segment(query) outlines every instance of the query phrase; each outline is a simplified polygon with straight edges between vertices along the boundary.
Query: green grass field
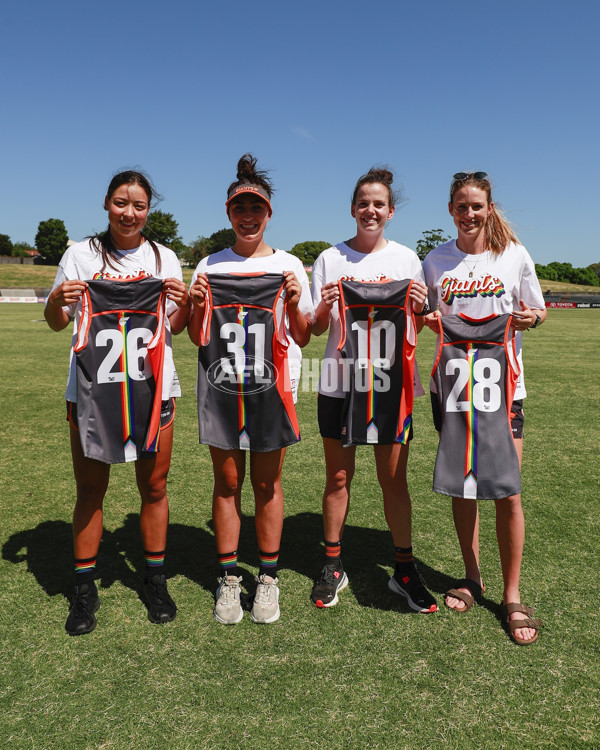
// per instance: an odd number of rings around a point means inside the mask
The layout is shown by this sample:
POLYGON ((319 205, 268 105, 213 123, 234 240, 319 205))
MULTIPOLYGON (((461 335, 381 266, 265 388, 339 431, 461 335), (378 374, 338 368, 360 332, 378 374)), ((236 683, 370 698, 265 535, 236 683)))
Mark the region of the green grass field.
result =
MULTIPOLYGON (((0 264, 0 289, 9 288, 51 288, 56 272, 57 266, 39 266, 15 264, 0 264)), ((595 293, 600 294, 600 287, 570 284, 561 282, 542 280, 541 284, 544 292, 548 291, 567 294, 574 293, 595 293)), ((184 280, 189 284, 193 273, 192 269, 183 269, 184 280)))
MULTIPOLYGON (((386 588, 393 557, 369 449, 360 450, 343 556, 351 583, 334 609, 319 611, 308 602, 312 582, 320 567, 323 463, 316 423, 316 394, 302 391, 298 402, 303 442, 289 449, 284 470, 286 510, 280 572, 281 620, 270 626, 254 626, 247 616, 237 627, 222 627, 211 617, 217 567, 210 517, 211 471, 207 448, 197 444, 194 388, 196 351, 184 334, 175 340, 175 357, 185 396, 178 401, 170 485, 171 521, 167 561, 171 592, 180 609, 177 619, 164 627, 150 624, 138 593, 143 567, 138 531, 138 499, 131 466, 115 466, 105 504, 105 531, 98 564, 101 607, 95 632, 73 639, 63 632, 73 574, 70 529, 74 490, 63 399, 71 332, 52 333, 43 321, 42 305, 1 305, 0 310, 0 361, 2 498, 0 502, 0 745, 11 750, 218 748, 599 748, 600 740, 598 539, 600 358, 600 317, 595 310, 550 311, 545 326, 524 336, 527 385, 523 494, 527 525, 521 596, 545 622, 539 643, 531 647, 515 647, 500 626, 499 608, 502 586, 491 503, 481 505, 482 570, 488 590, 481 605, 460 616, 443 607, 433 616, 416 615, 386 588)), ((427 397, 417 400, 409 475, 414 511, 414 547, 421 568, 441 606, 443 591, 463 573, 448 500, 431 492, 436 442, 427 397)), ((246 489, 240 559, 250 583, 257 560, 250 493, 246 489)), ((420 337, 418 360, 426 382, 435 339, 427 330, 420 337)), ((320 357, 325 339, 315 339, 305 349, 305 358, 320 357)))

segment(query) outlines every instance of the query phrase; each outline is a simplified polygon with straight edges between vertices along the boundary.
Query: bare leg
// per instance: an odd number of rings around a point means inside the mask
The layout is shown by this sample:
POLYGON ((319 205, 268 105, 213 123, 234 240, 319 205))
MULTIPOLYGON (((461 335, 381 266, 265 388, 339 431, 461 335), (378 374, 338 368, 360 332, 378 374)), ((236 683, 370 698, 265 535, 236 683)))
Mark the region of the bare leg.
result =
POLYGON ((167 477, 170 466, 173 437, 173 423, 162 430, 160 436, 160 450, 154 457, 141 459, 135 462, 136 478, 141 498, 140 527, 143 546, 146 551, 158 552, 164 550, 166 546, 169 511, 166 487, 167 477))
MULTIPOLYGON (((452 498, 452 506, 454 522, 465 566, 465 578, 471 579, 483 587, 479 564, 479 522, 478 505, 476 500, 460 498, 452 498)), ((454 597, 446 596, 446 605, 452 609, 461 610, 466 608, 465 602, 454 597)), ((459 586, 459 590, 470 594, 468 589, 459 586)))
POLYGON ((218 554, 225 554, 237 550, 241 525, 241 492, 245 474, 245 452, 240 450, 224 450, 210 446, 210 451, 213 464, 214 481, 213 498, 213 519, 218 554))
POLYGON ((255 501, 255 524, 259 549, 265 552, 275 552, 280 548, 284 514, 284 502, 281 484, 281 477, 285 448, 265 453, 252 452, 250 459, 250 472, 255 501))
POLYGON ((407 482, 407 466, 409 451, 409 445, 396 444, 374 446, 374 452, 377 470, 377 477, 382 490, 385 516, 392 535, 394 546, 399 547, 410 547, 412 543, 411 502, 407 482))
POLYGON ((70 438, 74 473, 77 491, 77 497, 73 515, 73 527, 74 554, 76 559, 87 559, 96 557, 101 539, 103 528, 103 500, 108 487, 110 471, 110 465, 84 456, 78 431, 70 424, 70 438))
POLYGON ((323 437, 323 441, 326 469, 326 484, 323 497, 323 514, 324 536, 327 541, 336 542, 342 539, 350 502, 350 489, 355 467, 355 447, 342 447, 342 441, 323 437))
POLYGON ((504 586, 503 602, 520 602, 519 583, 524 539, 525 527, 520 494, 496 501, 496 530, 499 548, 504 586))
MULTIPOLYGON (((521 501, 521 494, 496 501, 496 531, 500 555, 504 586, 503 599, 504 603, 520 602, 519 584, 525 533, 525 524, 521 501)), ((520 628, 515 631, 516 637, 523 639, 533 638, 536 630, 529 628, 520 628)), ((520 466, 522 462, 523 438, 514 440, 520 466)), ((509 614, 509 620, 522 619, 524 615, 517 613, 509 614)))

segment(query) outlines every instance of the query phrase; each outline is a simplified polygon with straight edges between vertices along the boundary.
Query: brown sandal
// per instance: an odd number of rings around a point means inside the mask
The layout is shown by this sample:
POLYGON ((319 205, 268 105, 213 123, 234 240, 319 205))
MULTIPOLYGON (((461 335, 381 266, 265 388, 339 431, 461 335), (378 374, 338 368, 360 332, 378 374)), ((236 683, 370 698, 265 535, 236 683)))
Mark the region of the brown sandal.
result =
POLYGON ((444 596, 444 601, 447 606, 446 599, 450 596, 460 600, 465 604, 464 608, 457 609, 452 607, 448 608, 455 612, 462 613, 466 612, 471 609, 475 602, 479 602, 485 590, 485 585, 481 586, 473 580, 464 578, 456 581, 453 588, 448 590, 444 596), (470 593, 459 591, 458 588, 466 588, 470 593))
POLYGON ((503 622, 508 631, 510 638, 518 645, 530 645, 536 642, 539 636, 539 629, 542 625, 541 619, 533 618, 534 613, 533 608, 518 603, 501 604, 501 610, 503 622), (535 635, 531 638, 527 639, 519 638, 515 635, 515 631, 521 628, 531 628, 536 630, 535 635), (509 621, 509 615, 516 612, 526 615, 525 619, 513 620, 509 621))

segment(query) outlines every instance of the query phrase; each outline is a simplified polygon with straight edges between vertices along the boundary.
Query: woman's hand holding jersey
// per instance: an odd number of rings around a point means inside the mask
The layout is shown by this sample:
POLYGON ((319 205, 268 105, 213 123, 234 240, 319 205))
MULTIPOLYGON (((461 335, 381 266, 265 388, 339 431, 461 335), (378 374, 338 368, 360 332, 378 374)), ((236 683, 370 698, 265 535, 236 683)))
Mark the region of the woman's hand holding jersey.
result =
POLYGON ((521 311, 513 310, 512 315, 513 315, 512 326, 515 330, 520 331, 526 330, 535 325, 538 317, 542 323, 546 316, 546 310, 535 310, 528 307, 527 304, 521 301, 521 311))
POLYGON ((416 314, 420 314, 424 309, 428 294, 427 287, 423 283, 413 279, 410 292, 409 297, 413 305, 413 309, 416 314))
POLYGON ((205 300, 208 290, 208 276, 204 273, 199 273, 191 287, 189 293, 193 307, 204 308, 205 300))
POLYGON ((424 320, 426 325, 436 334, 440 334, 440 324, 439 322, 442 316, 439 310, 434 310, 425 316, 424 320))
POLYGON ((181 280, 174 278, 166 278, 162 284, 168 299, 173 301, 180 308, 186 307, 189 301, 189 297, 186 284, 181 280))
POLYGON ((44 311, 44 316, 50 328, 55 331, 63 330, 70 323, 70 317, 63 308, 73 304, 79 302, 87 286, 86 282, 78 279, 65 281, 50 292, 44 311))
POLYGON ((300 347, 304 347, 308 342, 311 335, 312 323, 301 311, 299 306, 302 290, 301 285, 293 271, 283 271, 283 275, 285 280, 285 286, 287 305, 286 303, 290 332, 294 340, 300 347))

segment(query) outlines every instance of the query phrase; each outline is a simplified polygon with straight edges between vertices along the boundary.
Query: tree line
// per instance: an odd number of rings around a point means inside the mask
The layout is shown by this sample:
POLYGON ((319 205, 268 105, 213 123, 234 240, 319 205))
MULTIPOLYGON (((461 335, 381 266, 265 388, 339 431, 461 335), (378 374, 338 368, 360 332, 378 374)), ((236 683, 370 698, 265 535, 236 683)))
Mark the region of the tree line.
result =
POLYGON ((545 280, 565 282, 576 284, 594 286, 600 286, 600 263, 594 263, 589 266, 581 268, 573 267, 571 263, 553 262, 546 265, 535 264, 536 273, 539 279, 545 280))
MULTIPOLYGON (((179 233, 178 223, 171 213, 156 210, 149 213, 144 233, 149 238, 172 249, 178 256, 184 265, 195 267, 201 259, 232 245, 235 241, 235 234, 232 229, 224 228, 217 231, 208 237, 200 236, 190 244, 185 244, 179 233)), ((24 242, 13 243, 8 235, 0 233, 0 255, 25 256, 37 249, 45 262, 56 266, 67 248, 68 236, 64 221, 52 218, 39 223, 35 239, 35 248, 24 242)), ((546 265, 535 264, 538 279, 594 286, 600 286, 600 263, 595 263, 583 268, 575 268, 569 263, 553 262, 546 265)), ((325 241, 304 241, 293 246, 290 252, 301 260, 305 266, 311 266, 322 251, 332 244, 325 241)), ((417 241, 416 253, 422 261, 430 251, 439 245, 451 239, 440 229, 424 230, 422 238, 417 241)))

